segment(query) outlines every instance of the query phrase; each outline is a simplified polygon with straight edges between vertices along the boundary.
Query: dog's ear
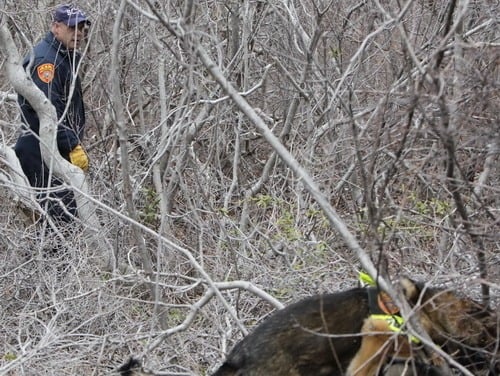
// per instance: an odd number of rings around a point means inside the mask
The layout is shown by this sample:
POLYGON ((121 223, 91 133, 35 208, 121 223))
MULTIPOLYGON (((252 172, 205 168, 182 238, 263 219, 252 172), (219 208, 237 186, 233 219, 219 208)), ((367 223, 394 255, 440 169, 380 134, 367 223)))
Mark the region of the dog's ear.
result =
POLYGON ((401 287, 405 297, 409 302, 416 303, 419 297, 421 291, 416 282, 406 277, 402 277, 399 279, 399 283, 401 287))

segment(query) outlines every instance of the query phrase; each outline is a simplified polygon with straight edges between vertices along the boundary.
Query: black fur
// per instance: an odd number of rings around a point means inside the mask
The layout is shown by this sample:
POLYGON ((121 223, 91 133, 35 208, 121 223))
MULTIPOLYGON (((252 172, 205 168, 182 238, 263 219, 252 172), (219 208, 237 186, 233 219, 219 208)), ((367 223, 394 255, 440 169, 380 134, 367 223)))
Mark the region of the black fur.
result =
POLYGON ((120 376, 134 376, 136 370, 140 370, 142 368, 142 364, 141 361, 133 357, 130 357, 128 361, 117 369, 117 373, 118 372, 120 376))
MULTIPOLYGON (((259 376, 263 375, 276 376, 342 376, 360 347, 361 341, 359 334, 364 321, 370 314, 368 294, 366 288, 356 288, 342 292, 313 296, 305 299, 276 312, 236 345, 229 354, 226 360, 212 376, 259 376)), ((472 340, 466 337, 455 341, 435 327, 434 333, 437 337, 437 344, 475 374, 485 376, 490 368, 490 375, 495 375, 498 362, 498 349, 495 344, 498 339, 497 326, 493 325, 489 334, 488 316, 492 313, 476 310, 474 301, 442 295, 443 289, 424 289, 423 304, 434 301, 434 297, 444 297, 443 308, 436 314, 443 315, 434 317, 432 304, 426 308, 432 322, 437 322, 449 313, 456 318, 464 306, 468 314, 478 318, 476 325, 485 324, 479 332, 484 331, 484 341, 472 348, 463 344, 472 340), (457 305, 448 306, 446 299, 457 305)), ((415 372, 407 374, 412 376, 417 375, 437 376, 442 374, 438 367, 426 366, 425 362, 413 358, 415 372)), ((414 291, 405 291, 412 305, 416 304, 423 286, 408 280, 406 286, 414 291)), ((387 365, 383 374, 393 376, 401 372, 401 364, 387 365)))
POLYGON ((313 296, 291 305, 277 312, 265 321, 234 347, 221 367, 212 376, 260 376, 264 375, 283 376, 293 375, 308 376, 342 376, 351 360, 359 348, 361 338, 355 335, 360 331, 364 319, 369 315, 368 295, 365 288, 356 288, 344 292, 313 296), (330 336, 333 334, 346 336, 340 337, 330 336))

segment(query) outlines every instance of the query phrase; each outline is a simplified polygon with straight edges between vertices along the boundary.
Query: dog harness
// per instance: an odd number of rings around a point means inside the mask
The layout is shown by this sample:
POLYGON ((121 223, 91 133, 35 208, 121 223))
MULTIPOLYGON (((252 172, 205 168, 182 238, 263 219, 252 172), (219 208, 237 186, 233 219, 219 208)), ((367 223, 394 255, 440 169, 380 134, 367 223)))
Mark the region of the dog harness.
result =
MULTIPOLYGON (((400 314, 400 309, 386 292, 380 290, 376 285, 375 281, 366 273, 360 272, 360 282, 366 287, 367 291, 369 306, 370 317, 376 320, 381 320, 386 321, 390 330, 395 333, 401 333, 405 322, 403 318, 400 314)), ((420 343, 420 340, 416 336, 409 335, 410 340, 415 343, 420 343)))

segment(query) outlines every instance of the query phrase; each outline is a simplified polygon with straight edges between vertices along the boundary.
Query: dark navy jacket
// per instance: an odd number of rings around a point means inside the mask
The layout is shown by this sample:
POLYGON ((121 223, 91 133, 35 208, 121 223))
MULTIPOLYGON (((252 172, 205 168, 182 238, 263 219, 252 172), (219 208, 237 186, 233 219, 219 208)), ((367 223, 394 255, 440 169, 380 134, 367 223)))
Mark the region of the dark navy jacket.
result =
MULTIPOLYGON (((26 69, 33 56, 33 61, 29 72, 34 83, 41 89, 56 108, 58 119, 60 120, 69 101, 69 106, 65 116, 58 127, 57 138, 57 143, 59 151, 63 157, 69 160, 69 152, 80 143, 84 133, 85 115, 80 78, 75 73, 81 56, 76 52, 69 51, 49 32, 42 41, 35 46, 32 53, 25 58, 23 65, 26 69), (42 80, 39 76, 38 68, 45 64, 53 64, 53 78, 42 80), (74 82, 74 88, 71 98, 69 93, 74 82)), ((15 150, 22 167, 32 186, 39 187, 46 187, 48 183, 45 178, 48 172, 42 161, 38 139, 39 131, 39 119, 34 110, 24 97, 19 96, 19 104, 21 109, 23 122, 28 126, 18 140, 15 146, 15 150)))

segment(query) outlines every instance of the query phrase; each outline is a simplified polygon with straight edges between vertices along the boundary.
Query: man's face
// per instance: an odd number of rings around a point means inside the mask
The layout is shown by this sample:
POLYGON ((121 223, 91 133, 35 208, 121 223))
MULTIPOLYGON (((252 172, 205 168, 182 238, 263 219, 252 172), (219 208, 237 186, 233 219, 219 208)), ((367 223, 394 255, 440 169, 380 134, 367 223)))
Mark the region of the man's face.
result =
POLYGON ((69 50, 74 50, 79 48, 85 36, 88 27, 86 23, 82 22, 77 25, 73 27, 68 26, 61 22, 54 22, 52 27, 52 31, 55 36, 55 38, 69 50))

